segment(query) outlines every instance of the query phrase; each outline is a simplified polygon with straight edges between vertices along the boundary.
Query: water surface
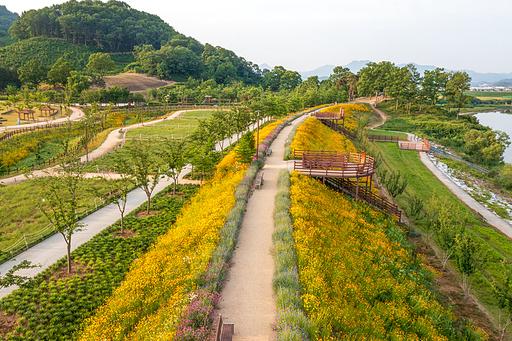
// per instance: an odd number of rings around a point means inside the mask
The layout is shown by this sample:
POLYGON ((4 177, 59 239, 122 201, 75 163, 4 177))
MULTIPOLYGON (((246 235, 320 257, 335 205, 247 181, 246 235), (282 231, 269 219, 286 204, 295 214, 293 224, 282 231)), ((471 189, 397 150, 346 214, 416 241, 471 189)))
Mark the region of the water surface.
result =
MULTIPOLYGON (((504 131, 508 134, 512 141, 512 114, 508 114, 497 112, 487 112, 485 113, 479 113, 474 115, 479 121, 481 125, 487 126, 494 130, 504 131)), ((512 145, 505 150, 504 157, 504 161, 512 164, 512 145)))

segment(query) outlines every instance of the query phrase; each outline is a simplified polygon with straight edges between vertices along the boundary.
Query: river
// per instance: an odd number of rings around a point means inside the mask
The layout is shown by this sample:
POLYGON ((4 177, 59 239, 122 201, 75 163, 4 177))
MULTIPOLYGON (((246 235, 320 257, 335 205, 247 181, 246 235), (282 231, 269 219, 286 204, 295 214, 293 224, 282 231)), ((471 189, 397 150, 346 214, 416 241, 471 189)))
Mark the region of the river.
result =
MULTIPOLYGON (((481 125, 487 126, 494 130, 504 131, 508 134, 512 141, 512 114, 508 114, 497 112, 487 112, 485 113, 479 113, 474 115, 479 121, 481 125)), ((504 161, 512 164, 512 145, 505 150, 504 155, 504 161)))

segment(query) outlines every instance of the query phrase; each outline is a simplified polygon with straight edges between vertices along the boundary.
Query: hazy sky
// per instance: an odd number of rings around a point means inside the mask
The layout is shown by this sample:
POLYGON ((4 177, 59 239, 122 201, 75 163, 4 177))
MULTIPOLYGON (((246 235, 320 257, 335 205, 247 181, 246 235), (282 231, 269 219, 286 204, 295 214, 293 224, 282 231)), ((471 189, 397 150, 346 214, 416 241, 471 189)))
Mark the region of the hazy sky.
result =
MULTIPOLYGON (((161 0, 125 0, 132 8, 158 15, 182 34, 196 38, 201 42, 224 47, 257 64, 281 65, 288 69, 299 71, 309 71, 324 65, 343 65, 355 60, 391 61, 397 64, 412 62, 424 65, 433 65, 452 69, 469 69, 479 72, 512 72, 512 45, 509 40, 512 32, 512 1, 508 0, 298 0, 219 0, 215 1, 197 0, 171 1, 161 0)), ((61 0, 0 0, 10 11, 21 12, 65 2, 61 0)))

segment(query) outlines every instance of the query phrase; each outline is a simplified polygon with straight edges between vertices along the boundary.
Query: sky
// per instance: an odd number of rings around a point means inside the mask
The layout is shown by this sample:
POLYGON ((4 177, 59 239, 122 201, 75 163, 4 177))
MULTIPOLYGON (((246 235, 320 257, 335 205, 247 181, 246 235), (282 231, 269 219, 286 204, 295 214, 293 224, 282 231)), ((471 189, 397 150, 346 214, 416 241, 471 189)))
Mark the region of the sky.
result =
MULTIPOLYGON (((483 73, 512 73, 512 45, 509 40, 512 29, 512 1, 508 0, 292 0, 195 0, 177 1, 155 0, 124 0, 134 9, 158 15, 180 33, 193 37, 201 42, 223 47, 256 64, 279 65, 294 71, 310 71, 325 65, 345 65, 354 60, 389 61, 399 64, 413 62, 422 65, 432 65, 452 70, 465 69, 483 73)), ((20 14, 24 11, 66 2, 62 0, 0 0, 11 11, 20 14)))

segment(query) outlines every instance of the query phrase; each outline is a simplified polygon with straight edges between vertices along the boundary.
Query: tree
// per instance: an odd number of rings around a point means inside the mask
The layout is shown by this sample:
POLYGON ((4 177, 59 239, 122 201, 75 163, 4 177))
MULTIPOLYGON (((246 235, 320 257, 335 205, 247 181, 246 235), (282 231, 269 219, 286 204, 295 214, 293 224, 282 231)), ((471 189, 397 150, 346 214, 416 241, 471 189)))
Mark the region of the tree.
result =
POLYGON ((437 68, 434 70, 425 70, 424 75, 421 82, 423 96, 430 100, 432 106, 437 103, 438 99, 439 92, 445 88, 447 80, 447 75, 443 68, 437 68))
POLYGON ((507 328, 512 324, 512 269, 505 259, 503 259, 500 264, 501 271, 496 272, 501 275, 497 278, 494 278, 491 284, 492 292, 494 297, 497 301, 499 310, 498 327, 500 331, 500 341, 504 339, 507 328), (507 315, 504 322, 503 319, 503 311, 505 310, 507 315))
MULTIPOLYGON (((124 234, 124 215, 128 198, 128 195, 134 187, 135 183, 134 179, 128 174, 124 173, 117 173, 121 178, 115 179, 108 175, 108 173, 104 173, 101 178, 104 182, 103 189, 102 191, 98 190, 95 191, 96 196, 108 203, 115 203, 120 211, 121 229, 121 234, 124 234)), ((124 167, 119 165, 117 162, 118 169, 124 169, 124 167)), ((123 162, 122 159, 117 161, 123 162)))
POLYGON ((471 100, 471 96, 463 93, 470 90, 470 86, 471 78, 466 72, 462 71, 456 71, 449 76, 446 86, 446 98, 448 102, 447 104, 448 110, 452 107, 457 108, 457 119, 459 118, 460 110, 463 107, 471 100))
POLYGON ((156 155, 153 144, 149 142, 139 140, 135 140, 134 143, 124 148, 126 149, 126 153, 120 154, 118 158, 123 158, 117 164, 118 171, 132 178, 136 181, 137 186, 143 190, 147 197, 147 208, 146 213, 149 214, 150 210, 151 196, 163 173, 163 165, 161 161, 156 155))
POLYGON ((447 261, 448 261, 455 251, 456 245, 456 237, 464 233, 467 220, 467 217, 460 217, 454 205, 448 203, 446 199, 443 205, 439 209, 437 219, 437 235, 436 233, 437 240, 443 252, 442 259, 443 270, 445 269, 447 261))
POLYGON ((78 200, 78 191, 82 184, 84 177, 84 170, 85 164, 82 164, 76 155, 71 155, 60 163, 58 167, 54 168, 52 173, 46 171, 46 177, 34 177, 29 174, 29 177, 34 178, 41 200, 38 204, 42 212, 56 231, 62 235, 67 247, 67 271, 71 274, 71 243, 73 234, 82 230, 85 225, 77 220, 77 216, 80 206, 78 200))
POLYGON ((169 139, 167 139, 161 144, 159 153, 165 168, 164 173, 168 176, 172 178, 174 183, 173 190, 173 195, 177 194, 176 193, 176 188, 179 176, 187 164, 186 145, 185 140, 181 141, 169 139))
POLYGON ((115 69, 115 65, 111 58, 109 54, 105 53, 98 52, 90 55, 89 60, 87 67, 91 72, 99 74, 102 79, 105 75, 105 74, 115 69))
POLYGON ((77 71, 70 71, 70 75, 67 80, 67 83, 66 90, 70 91, 74 94, 77 95, 79 94, 90 87, 90 84, 87 77, 79 72, 77 71))
POLYGON ((41 266, 39 265, 32 265, 28 260, 24 260, 18 264, 13 266, 10 270, 7 271, 5 275, 0 277, 0 289, 9 287, 14 285, 19 286, 25 283, 29 279, 25 276, 15 275, 14 273, 20 270, 32 268, 41 266))
POLYGON ((40 84, 45 80, 47 75, 47 71, 44 66, 39 63, 39 62, 35 60, 31 60, 23 66, 18 69, 19 78, 22 82, 26 84, 31 88, 37 89, 40 84))
POLYGON ((468 297, 474 276, 478 266, 482 266, 487 260, 488 254, 488 250, 481 245, 479 245, 469 233, 465 232, 457 235, 455 238, 455 252, 458 268, 463 276, 463 289, 465 298, 468 297))
POLYGON ((388 173, 387 169, 384 169, 381 178, 386 188, 389 193, 393 198, 394 201, 398 195, 402 194, 407 186, 407 180, 403 178, 401 172, 397 171, 396 173, 391 171, 388 173))
POLYGON ((236 155, 236 161, 243 163, 249 163, 252 161, 256 151, 256 146, 255 148, 256 143, 253 132, 247 131, 242 137, 239 142, 239 146, 235 149, 236 155))
POLYGON ((473 157, 478 162, 484 162, 488 163, 501 161, 504 152, 510 144, 509 136, 505 132, 489 130, 487 131, 483 131, 472 129, 463 134, 467 153, 473 157))
POLYGON ((68 79, 71 75, 71 71, 74 71, 74 67, 61 56, 55 63, 50 70, 47 75, 48 81, 49 84, 55 86, 59 84, 64 86, 68 83, 68 79))

